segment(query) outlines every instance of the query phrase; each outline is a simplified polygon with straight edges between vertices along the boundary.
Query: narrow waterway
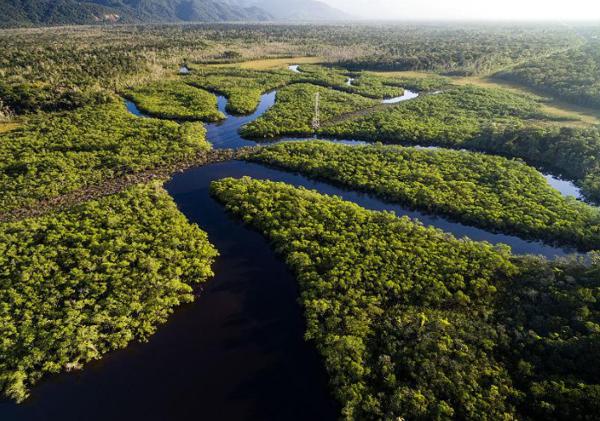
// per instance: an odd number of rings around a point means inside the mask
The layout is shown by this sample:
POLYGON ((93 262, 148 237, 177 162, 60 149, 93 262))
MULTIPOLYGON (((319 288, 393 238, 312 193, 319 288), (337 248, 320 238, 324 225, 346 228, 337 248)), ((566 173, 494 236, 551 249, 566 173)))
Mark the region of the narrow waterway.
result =
MULTIPOLYGON (((233 420, 335 420, 340 410, 328 392, 327 377, 320 359, 313 346, 303 340, 304 322, 297 300, 297 289, 294 277, 262 236, 231 217, 209 194, 210 183, 221 178, 246 176, 284 182, 339 196, 369 209, 394 211, 462 237, 510 245, 515 253, 533 253, 552 257, 573 251, 511 236, 487 231, 384 202, 367 194, 355 192, 295 174, 247 162, 231 161, 192 169, 173 177, 166 187, 182 212, 205 231, 220 253, 214 267, 215 277, 197 292, 198 298, 193 304, 182 306, 146 344, 132 344, 124 350, 114 352, 99 361, 87 365, 83 371, 49 376, 32 389, 32 397, 20 405, 5 400, 0 402, 0 420, 158 420, 181 419, 233 420)), ((257 144, 239 136, 237 129, 261 115, 274 104, 275 96, 273 92, 264 95, 257 110, 251 116, 229 116, 225 121, 207 125, 208 137, 215 148, 234 148, 257 144)), ((550 182, 558 188, 573 193, 573 186, 553 177, 550 182)), ((143 116, 134 104, 127 101, 127 107, 133 114, 143 116)), ((218 97, 219 109, 226 114, 226 99, 218 97)), ((345 140, 346 144, 364 144, 356 141, 345 140)))
POLYGON ((148 118, 148 116, 142 113, 134 102, 129 100, 125 100, 125 104, 127 111, 134 115, 138 117, 147 118, 148 118))
POLYGON ((405 89, 403 95, 398 97, 390 98, 382 100, 383 105, 384 104, 396 104, 405 101, 411 100, 417 98, 419 95, 419 93, 411 91, 412 90, 405 89))
POLYGON ((297 299, 296 281, 283 262, 275 254, 264 237, 228 215, 222 206, 209 197, 209 184, 213 180, 246 174, 244 162, 229 162, 199 168, 200 172, 188 171, 176 177, 166 186, 182 212, 205 231, 220 254, 214 267, 215 277, 199 292, 195 303, 180 307, 146 344, 132 344, 124 350, 111 353, 100 361, 87 365, 82 371, 49 376, 33 389, 31 398, 20 405, 5 401, 0 404, 0 420, 181 420, 192 419, 217 420, 335 420, 340 412, 327 389, 327 378, 315 348, 303 340, 305 325, 297 299))

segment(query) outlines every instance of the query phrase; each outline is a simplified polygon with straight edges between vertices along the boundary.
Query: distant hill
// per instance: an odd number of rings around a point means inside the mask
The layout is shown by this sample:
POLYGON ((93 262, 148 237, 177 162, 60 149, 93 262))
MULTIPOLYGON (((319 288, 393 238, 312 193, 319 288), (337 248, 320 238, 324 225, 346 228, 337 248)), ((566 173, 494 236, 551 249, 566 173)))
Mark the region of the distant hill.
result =
POLYGON ((245 7, 249 7, 253 6, 265 10, 277 20, 304 21, 310 21, 325 20, 329 21, 351 19, 351 16, 320 1, 312 0, 227 0, 230 4, 245 7))
POLYGON ((165 22, 204 21, 210 22, 233 21, 261 21, 272 20, 273 16, 264 10, 253 5, 243 6, 231 4, 223 0, 90 0, 86 1, 72 0, 0 0, 0 27, 29 26, 71 24, 116 23, 165 22))

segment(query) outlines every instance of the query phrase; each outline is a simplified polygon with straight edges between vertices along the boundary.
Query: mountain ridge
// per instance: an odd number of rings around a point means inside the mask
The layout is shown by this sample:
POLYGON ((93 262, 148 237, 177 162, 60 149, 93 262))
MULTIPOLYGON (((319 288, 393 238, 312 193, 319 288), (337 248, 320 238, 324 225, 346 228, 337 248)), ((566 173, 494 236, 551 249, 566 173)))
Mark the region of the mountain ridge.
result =
POLYGON ((352 19, 350 15, 321 1, 311 0, 288 0, 284 1, 278 0, 228 0, 229 4, 245 7, 249 7, 253 6, 258 7, 268 12, 277 20, 290 20, 294 21, 311 20, 335 20, 352 19))
POLYGON ((212 0, 91 0, 84 1, 78 0, 0 0, 0 27, 39 26, 48 25, 110 23, 146 23, 203 21, 210 22, 237 21, 265 21, 272 20, 272 16, 263 10, 255 7, 234 7, 225 2, 212 0))
POLYGON ((195 22, 255 21, 262 22, 276 20, 339 20, 349 17, 342 12, 316 0, 290 0, 283 2, 279 0, 0 0, 0 27, 14 27, 47 26, 71 24, 124 23, 156 23, 195 22))

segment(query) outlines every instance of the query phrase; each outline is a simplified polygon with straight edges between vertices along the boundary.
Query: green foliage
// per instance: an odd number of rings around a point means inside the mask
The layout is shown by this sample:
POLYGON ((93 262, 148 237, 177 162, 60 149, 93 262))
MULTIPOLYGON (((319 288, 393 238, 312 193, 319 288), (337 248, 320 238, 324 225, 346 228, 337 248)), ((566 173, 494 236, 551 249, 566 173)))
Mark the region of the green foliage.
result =
POLYGON ((61 213, 0 225, 0 391, 19 402, 27 397, 29 388, 44 375, 77 368, 135 340, 145 340, 154 333, 158 325, 164 323, 175 307, 193 300, 192 284, 204 282, 212 276, 211 265, 217 253, 201 230, 188 222, 158 183, 131 187, 117 195, 86 203, 61 213))
POLYGON ((223 114, 217 110, 217 99, 213 94, 197 88, 192 87, 180 81, 169 81, 167 82, 159 82, 135 88, 128 89, 125 93, 126 97, 136 103, 139 109, 146 114, 157 117, 182 121, 195 121, 199 120, 211 122, 215 122, 225 118, 223 114))
POLYGON ((578 45, 582 42, 573 32, 556 30, 550 31, 540 27, 520 27, 512 25, 499 25, 484 27, 480 25, 464 25, 460 27, 440 24, 426 27, 396 26, 380 27, 378 31, 370 28, 355 29, 356 39, 363 40, 368 39, 370 45, 377 45, 378 49, 340 63, 343 67, 360 70, 368 69, 377 70, 423 70, 458 75, 486 74, 515 63, 538 57, 569 46, 578 45))
POLYGON ((0 28, 5 27, 31 26, 69 24, 84 24, 97 23, 100 19, 99 17, 117 13, 121 15, 129 15, 130 13, 125 9, 117 9, 106 7, 112 2, 100 1, 93 1, 82 2, 74 0, 17 0, 15 1, 4 1, 0 3, 0 28))
POLYGON ((459 239, 390 213, 368 211, 341 199, 282 184, 245 178, 214 181, 211 192, 234 214, 266 235, 297 275, 307 322, 306 339, 314 341, 324 358, 336 398, 343 404, 343 419, 486 420, 539 419, 593 420, 598 412, 600 329, 600 254, 591 254, 587 263, 582 258, 551 261, 536 257, 512 257, 506 248, 459 239))
POLYGON ((95 91, 99 88, 112 89, 118 80, 137 74, 148 72, 150 67, 148 51, 156 41, 156 37, 141 33, 135 35, 137 46, 124 42, 125 37, 117 31, 104 32, 96 30, 88 32, 75 30, 61 30, 54 28, 48 31, 26 32, 0 32, 0 43, 3 47, 0 51, 0 74, 2 78, 1 88, 4 94, 16 91, 17 95, 15 101, 24 101, 30 108, 49 109, 53 94, 57 104, 51 108, 58 109, 64 98, 74 96, 78 99, 81 92, 95 91), (29 98, 39 99, 42 105, 33 107, 29 98), (29 92, 41 88, 41 93, 29 92), (21 90, 29 91, 22 95, 21 90))
POLYGON ((479 226, 501 231, 521 234, 525 236, 576 245, 589 249, 600 249, 600 210, 570 198, 565 198, 548 184, 544 177, 537 171, 521 162, 494 156, 463 151, 433 150, 383 146, 361 146, 357 147, 314 141, 282 143, 258 150, 250 159, 281 167, 338 183, 356 189, 373 193, 387 200, 397 201, 422 210, 449 215, 456 219, 479 226))
POLYGON ((534 165, 552 170, 579 182, 588 199, 597 201, 600 196, 600 187, 597 182, 597 175, 600 170, 600 130, 593 128, 557 128, 544 124, 550 117, 541 112, 539 103, 533 97, 518 95, 505 91, 469 86, 446 91, 436 95, 429 95, 372 113, 366 116, 325 127, 319 133, 326 136, 392 143, 403 143, 472 149, 521 158, 534 165))
POLYGON ((259 118, 240 129, 243 136, 251 138, 274 138, 286 135, 304 136, 312 134, 314 130, 312 124, 315 107, 315 97, 318 92, 320 96, 320 121, 326 121, 340 115, 375 106, 379 102, 356 95, 345 93, 309 84, 294 84, 278 91, 275 105, 259 118))
POLYGON ((526 394, 521 406, 524 413, 536 419, 554 419, 591 420, 597 418, 600 408, 600 365, 597 360, 600 353, 600 254, 591 255, 591 266, 574 259, 560 260, 550 262, 534 257, 522 257, 519 262, 518 281, 505 284, 501 290, 497 318, 504 324, 510 340, 502 351, 515 373, 514 380, 526 394))
POLYGON ((50 86, 42 84, 21 83, 10 85, 0 80, 0 97, 4 103, 4 105, 9 107, 14 113, 19 114, 42 112, 52 112, 57 111, 70 110, 88 105, 99 105, 110 102, 111 98, 108 94, 98 90, 88 91, 82 91, 72 88, 61 86, 50 86))
POLYGON ((331 88, 345 92, 357 94, 370 98, 377 99, 381 99, 401 96, 404 91, 401 84, 393 78, 385 78, 366 73, 350 73, 343 69, 331 68, 313 65, 304 65, 299 66, 300 74, 295 75, 294 81, 297 83, 309 83, 331 88), (350 77, 354 79, 351 84, 347 83, 350 77))
POLYGON ((378 383, 377 391, 385 409, 382 413, 387 420, 398 414, 418 420, 472 419, 506 420, 514 418, 511 402, 518 396, 506 368, 493 357, 494 346, 506 338, 491 325, 464 312, 449 310, 433 310, 421 307, 401 306, 391 306, 373 328, 377 351, 367 363, 378 383))
POLYGON ((524 63, 511 70, 497 74, 494 76, 510 81, 524 84, 533 88, 565 99, 571 102, 585 106, 600 108, 600 42, 596 41, 585 45, 584 47, 571 49, 524 63))
MULTIPOLYGON (((342 69, 338 69, 312 65, 301 65, 301 73, 297 74, 284 70, 272 70, 268 71, 250 70, 228 67, 195 67, 193 76, 186 76, 185 81, 193 86, 220 93, 228 98, 228 111, 238 114, 248 114, 254 111, 259 103, 261 94, 291 84, 300 84, 300 88, 288 87, 282 89, 278 98, 285 95, 286 101, 291 88, 295 92, 302 90, 302 94, 296 94, 298 100, 304 100, 309 91, 315 94, 316 88, 308 88, 308 84, 338 90, 339 94, 323 90, 320 92, 329 92, 328 96, 342 99, 351 97, 342 95, 343 93, 356 94, 367 98, 378 99, 401 96, 404 92, 401 81, 393 78, 385 78, 366 73, 350 74, 342 69), (349 86, 348 81, 351 75, 355 78, 354 82, 349 86)), ((249 128, 246 135, 253 137, 273 137, 279 135, 272 132, 273 127, 261 129, 249 128)), ((305 124, 295 123, 289 134, 306 134, 311 132, 305 124)), ((376 105, 365 100, 364 104, 376 105)), ((359 98, 352 102, 360 102, 359 98)))
POLYGON ((481 88, 473 86, 467 86, 449 90, 436 95, 429 95, 372 113, 364 117, 324 128, 320 133, 341 138, 356 138, 375 141, 379 140, 389 142, 408 142, 428 144, 433 143, 448 146, 459 144, 471 139, 482 131, 482 126, 491 122, 507 124, 511 122, 516 123, 523 119, 539 119, 548 118, 541 111, 540 105, 534 98, 515 94, 502 90, 481 88))
POLYGON ((600 184, 598 179, 600 172, 600 130, 596 128, 585 129, 573 128, 539 127, 496 127, 490 126, 485 128, 479 136, 471 141, 460 144, 461 147, 475 149, 510 156, 519 157, 535 165, 550 169, 578 182, 582 187, 582 191, 589 200, 600 203, 600 184))
POLYGON ((582 193, 591 201, 596 203, 600 203, 600 173, 593 174, 591 173, 586 175, 581 184, 582 193))
POLYGON ((205 131, 201 123, 186 123, 182 125, 168 121, 138 118, 129 114, 122 103, 112 103, 99 107, 85 107, 76 111, 59 115, 39 115, 30 119, 25 126, 0 135, 0 189, 3 193, 0 199, 0 210, 8 210, 31 204, 38 200, 54 197, 117 175, 147 169, 162 163, 171 163, 191 156, 198 151, 210 149, 210 144, 204 140, 205 131))
POLYGON ((185 81, 193 86, 222 94, 228 98, 227 111, 236 114, 250 114, 256 109, 259 103, 261 94, 284 86, 291 80, 292 74, 288 71, 258 71, 227 67, 200 67, 193 70, 193 75, 185 76, 185 81))
POLYGON ((452 81, 451 79, 433 74, 430 74, 422 77, 410 77, 406 76, 394 77, 388 77, 395 83, 407 89, 424 93, 439 91, 451 88, 452 81))
MULTIPOLYGON (((213 183, 212 192, 232 212, 268 236, 298 276, 307 322, 307 338, 313 340, 324 357, 335 395, 344 405, 343 413, 346 419, 396 418, 427 419, 427 414, 440 413, 440 419, 449 419, 451 414, 465 414, 483 408, 494 414, 512 414, 512 409, 506 400, 513 393, 505 375, 489 355, 477 355, 475 349, 495 346, 492 340, 484 341, 472 333, 476 326, 456 339, 456 345, 449 344, 450 338, 436 332, 434 338, 428 333, 444 322, 444 311, 477 314, 482 304, 494 294, 495 284, 513 271, 507 249, 455 238, 436 229, 423 227, 407 218, 396 218, 393 214, 367 211, 354 204, 283 184, 245 178, 241 180, 226 179, 213 183), (398 367, 392 357, 402 354, 405 361, 421 357, 415 333, 432 347, 417 364, 398 367), (445 347, 447 355, 436 356, 435 347, 445 347), (420 314, 432 318, 425 330, 420 329, 425 323, 420 314), (416 382, 415 378, 426 371, 428 377, 416 382), (461 341, 468 341, 468 348, 461 351, 461 341), (467 356, 460 355, 472 347, 467 356), (382 393, 392 389, 394 395, 382 393)), ((464 316, 449 314, 452 318, 464 316)))

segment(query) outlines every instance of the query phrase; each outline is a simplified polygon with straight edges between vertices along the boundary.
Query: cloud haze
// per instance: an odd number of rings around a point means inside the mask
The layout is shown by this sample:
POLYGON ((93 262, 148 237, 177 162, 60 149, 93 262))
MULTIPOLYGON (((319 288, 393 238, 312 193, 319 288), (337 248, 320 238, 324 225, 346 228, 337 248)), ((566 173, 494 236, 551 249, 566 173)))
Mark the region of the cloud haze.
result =
POLYGON ((497 1, 475 0, 321 0, 326 3, 359 17, 373 19, 459 19, 516 20, 600 20, 600 0, 505 0, 497 1))

